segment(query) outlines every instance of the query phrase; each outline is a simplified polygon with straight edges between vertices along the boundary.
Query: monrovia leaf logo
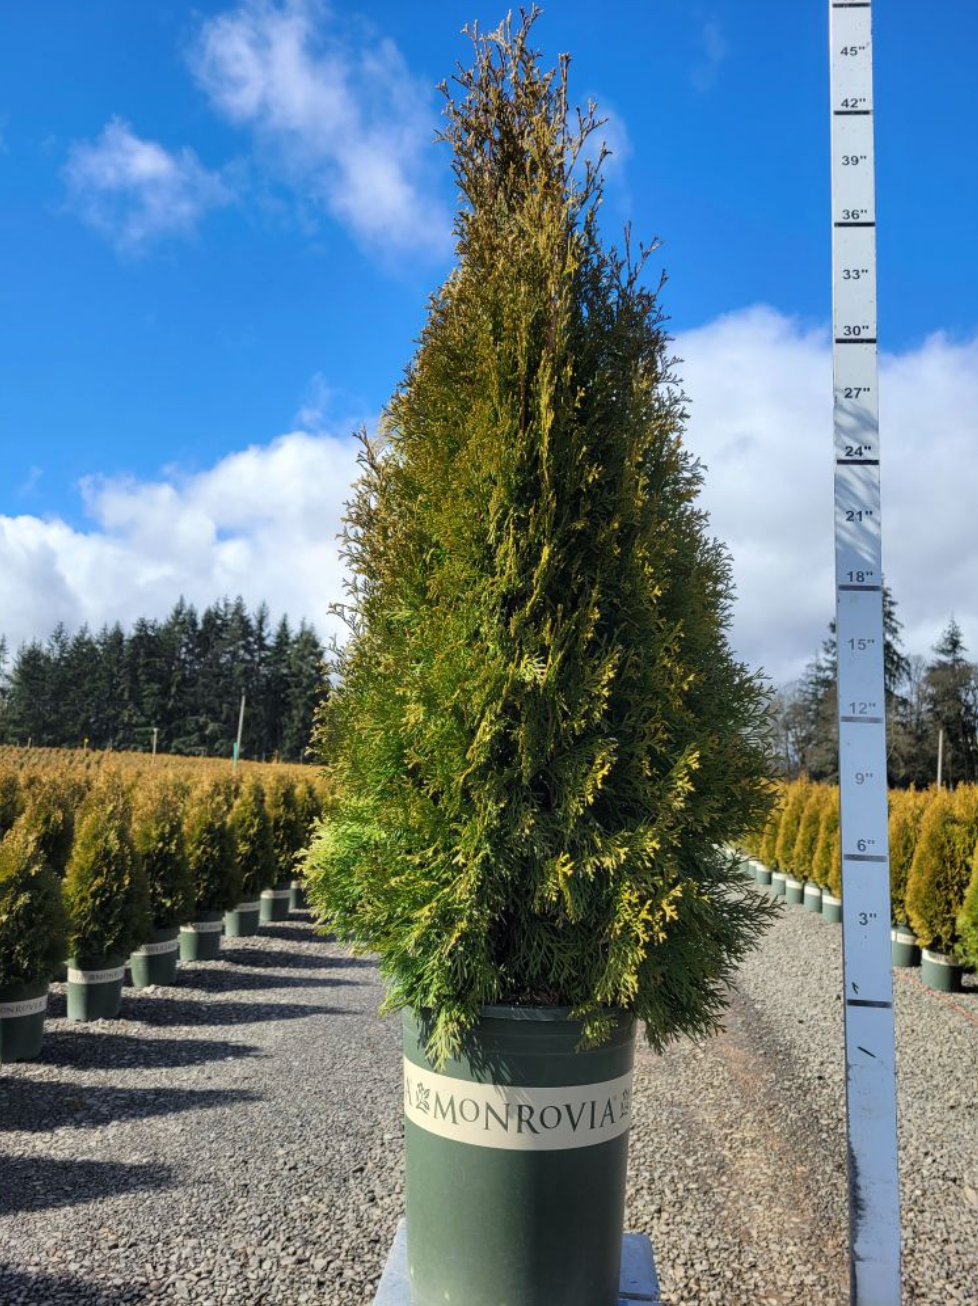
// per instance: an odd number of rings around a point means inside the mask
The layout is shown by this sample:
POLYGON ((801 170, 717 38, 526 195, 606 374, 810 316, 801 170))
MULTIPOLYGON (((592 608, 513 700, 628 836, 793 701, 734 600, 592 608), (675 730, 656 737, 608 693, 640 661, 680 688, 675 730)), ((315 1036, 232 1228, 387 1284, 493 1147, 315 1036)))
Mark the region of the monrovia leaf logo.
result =
POLYGON ((632 1080, 631 1072, 619 1078, 595 1084, 554 1087, 519 1087, 471 1082, 439 1074, 404 1060, 404 1105, 406 1118, 426 1131, 469 1145, 516 1150, 547 1151, 591 1146, 608 1142, 626 1133, 630 1125, 632 1080))

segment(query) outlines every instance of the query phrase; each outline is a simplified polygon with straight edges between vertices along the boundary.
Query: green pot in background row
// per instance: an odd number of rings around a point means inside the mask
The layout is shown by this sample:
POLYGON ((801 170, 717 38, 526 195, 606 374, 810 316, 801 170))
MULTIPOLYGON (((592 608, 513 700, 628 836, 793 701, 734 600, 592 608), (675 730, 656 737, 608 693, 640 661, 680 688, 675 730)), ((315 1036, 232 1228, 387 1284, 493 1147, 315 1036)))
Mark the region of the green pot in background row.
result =
POLYGON ((404 1012, 405 1170, 408 1258, 413 1306, 500 1306, 617 1306, 625 1192, 635 1024, 623 1015, 608 1044, 579 1052, 582 1024, 570 1018, 569 1008, 487 1007, 461 1054, 436 1073, 424 1052, 424 1039, 411 1012, 404 1012))
POLYGON ((185 962, 216 960, 220 954, 224 912, 217 910, 200 910, 196 912, 194 920, 180 927, 180 959, 185 962))
POLYGON ((891 955, 892 965, 897 968, 906 968, 919 966, 921 960, 920 949, 915 934, 907 925, 897 925, 891 928, 891 955))
POLYGON ((262 891, 260 899, 260 917, 261 923, 270 923, 284 921, 288 919, 290 907, 291 889, 291 879, 284 879, 277 882, 274 887, 262 891))
POLYGON ((119 957, 79 956, 68 960, 67 993, 67 1015, 69 1020, 84 1022, 102 1019, 113 1019, 118 1016, 121 1006, 125 972, 125 958, 119 957))
POLYGON ((290 911, 298 912, 307 910, 308 906, 305 890, 304 882, 300 880, 292 879, 290 889, 290 911))
POLYGON ((9 985, 0 987, 0 1064, 35 1059, 41 1052, 48 997, 49 984, 46 980, 25 984, 9 985))
POLYGON ((133 987, 140 989, 155 985, 172 986, 176 981, 179 958, 179 929, 175 927, 152 929, 149 940, 132 953, 129 962, 133 987))
POLYGON ((785 887, 785 896, 786 900, 789 905, 803 905, 804 886, 802 881, 792 876, 785 875, 784 879, 785 887))
POLYGON ((828 890, 823 888, 821 896, 821 909, 823 917, 830 923, 841 925, 842 921, 842 903, 841 899, 831 894, 828 890))
POLYGON ((820 914, 822 909, 822 890, 814 881, 806 880, 804 884, 803 893, 803 905, 807 911, 820 914))
POLYGON ((921 979, 926 986, 936 991, 948 993, 961 991, 962 966, 956 962, 952 956, 923 948, 921 954, 921 979))
POLYGON ((239 903, 235 909, 225 912, 224 917, 224 933, 228 938, 251 937, 257 934, 259 929, 260 903, 257 899, 253 901, 239 903))
POLYGON ((780 871, 772 871, 771 875, 770 890, 772 896, 777 897, 785 897, 785 886, 786 878, 784 873, 780 871))
POLYGON ((770 887, 772 880, 772 871, 762 863, 755 860, 752 864, 755 881, 760 885, 766 887, 770 887))

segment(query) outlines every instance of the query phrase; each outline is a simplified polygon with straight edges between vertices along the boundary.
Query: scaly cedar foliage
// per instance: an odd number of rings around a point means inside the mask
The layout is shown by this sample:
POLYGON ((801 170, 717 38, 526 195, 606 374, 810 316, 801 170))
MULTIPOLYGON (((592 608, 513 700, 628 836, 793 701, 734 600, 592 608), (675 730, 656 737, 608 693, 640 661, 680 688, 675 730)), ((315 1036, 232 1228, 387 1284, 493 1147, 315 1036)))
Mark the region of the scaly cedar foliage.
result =
POLYGON ((187 854, 191 872, 195 911, 224 911, 234 909, 241 900, 242 876, 235 854, 234 833, 230 819, 231 799, 226 782, 219 778, 200 783, 191 794, 185 816, 185 831, 187 854))
POLYGON ((268 804, 272 841, 272 856, 263 884, 263 888, 289 881, 295 871, 297 859, 307 840, 309 829, 308 819, 311 813, 306 796, 301 793, 299 786, 287 777, 280 777, 269 787, 268 804))
POLYGON ((0 764, 0 840, 15 823, 21 807, 19 779, 17 772, 12 766, 0 764))
POLYGON ((938 792, 929 804, 923 817, 907 885, 905 901, 909 923, 923 946, 948 955, 956 952, 958 939, 957 926, 970 878, 975 847, 978 836, 978 786, 960 786, 953 794, 946 791, 938 792))
POLYGON ((149 890, 132 834, 130 796, 121 778, 107 772, 92 789, 80 810, 76 835, 65 875, 64 891, 69 923, 68 954, 77 959, 124 959, 146 939, 150 925, 149 890))
POLYGON ((177 784, 168 776, 144 780, 137 789, 133 825, 134 842, 147 878, 150 902, 150 920, 156 929, 172 928, 189 921, 194 905, 194 884, 188 857, 184 830, 183 809, 187 786, 177 784))
POLYGON ((822 814, 819 832, 815 847, 812 874, 812 879, 838 899, 842 897, 841 864, 840 802, 838 786, 831 786, 830 797, 822 814))
POLYGON ((972 857, 970 880, 957 921, 959 954, 965 963, 973 969, 978 970, 978 844, 977 842, 972 857))
MULTIPOLYGON (((811 791, 811 785, 807 778, 802 778, 788 786, 786 799, 781 811, 775 848, 775 865, 789 876, 800 878, 798 870, 793 861, 793 855, 805 806, 811 791)), ((800 879, 805 879, 803 870, 800 879)))
POLYGON ((241 881, 241 901, 254 901, 268 884, 274 854, 272 825, 266 805, 265 792, 260 782, 247 777, 243 782, 231 813, 231 821, 235 842, 235 854, 241 881))
POLYGON ((893 790, 889 795, 890 808, 888 824, 891 910, 893 922, 906 923, 906 889, 924 814, 936 791, 932 790, 919 791, 912 788, 908 790, 893 790))
POLYGON ((793 876, 802 879, 814 879, 813 869, 816 851, 824 813, 831 800, 831 791, 827 786, 814 784, 809 785, 790 861, 793 876))
POLYGON ((0 989, 12 985, 29 984, 50 979, 66 956, 67 940, 67 923, 60 880, 46 860, 37 838, 21 818, 4 835, 0 843, 0 989))
POLYGON ((319 741, 337 789, 330 816, 341 822, 364 806, 383 838, 365 841, 361 857, 317 860, 328 928, 379 953, 393 1008, 407 1003, 430 1019, 429 1053, 441 1063, 488 1002, 567 1004, 586 1021, 586 1039, 601 1039, 613 1007, 635 1011, 656 1048, 679 1034, 703 1035, 717 1028, 732 968, 757 941, 771 913, 720 849, 760 823, 769 801, 763 685, 732 657, 726 638, 732 593, 729 560, 697 502, 703 472, 683 446, 684 401, 672 376, 658 293, 643 284, 644 257, 602 248, 597 222, 602 170, 584 148, 596 125, 593 107, 575 116, 568 107, 567 60, 545 72, 528 41, 536 12, 487 36, 473 32, 475 62, 446 94, 447 140, 461 197, 456 219, 457 265, 433 300, 414 360, 388 407, 381 439, 362 444, 362 474, 346 521, 352 636, 335 669, 338 690, 322 715, 319 741))

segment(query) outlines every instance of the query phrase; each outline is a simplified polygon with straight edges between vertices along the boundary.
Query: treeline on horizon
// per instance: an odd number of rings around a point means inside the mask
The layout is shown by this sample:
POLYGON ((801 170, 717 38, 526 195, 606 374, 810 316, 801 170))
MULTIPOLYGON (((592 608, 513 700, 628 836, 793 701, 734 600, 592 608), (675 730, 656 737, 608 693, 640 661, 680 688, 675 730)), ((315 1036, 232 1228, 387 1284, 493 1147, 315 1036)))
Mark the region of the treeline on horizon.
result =
POLYGON ((241 597, 213 602, 200 613, 181 598, 165 620, 139 618, 128 633, 118 623, 94 633, 84 626, 72 634, 60 623, 46 641, 30 641, 11 656, 0 634, 0 742, 38 746, 150 751, 155 727, 158 751, 193 756, 231 756, 236 735, 242 693, 246 700, 241 756, 255 760, 305 761, 317 707, 325 692, 324 648, 314 629, 304 621, 294 629, 285 616, 273 627, 265 603, 250 614, 241 597))
MULTIPOLYGON (((926 787, 937 780, 939 740, 942 754, 942 781, 946 786, 978 782, 978 665, 970 660, 959 625, 952 617, 928 657, 904 652, 895 601, 884 586, 884 670, 887 724, 887 780, 891 788, 926 787)), ((831 622, 828 637, 799 682, 778 692, 772 706, 772 729, 780 773, 789 780, 805 774, 813 780, 838 783, 837 654, 835 627, 831 622)))

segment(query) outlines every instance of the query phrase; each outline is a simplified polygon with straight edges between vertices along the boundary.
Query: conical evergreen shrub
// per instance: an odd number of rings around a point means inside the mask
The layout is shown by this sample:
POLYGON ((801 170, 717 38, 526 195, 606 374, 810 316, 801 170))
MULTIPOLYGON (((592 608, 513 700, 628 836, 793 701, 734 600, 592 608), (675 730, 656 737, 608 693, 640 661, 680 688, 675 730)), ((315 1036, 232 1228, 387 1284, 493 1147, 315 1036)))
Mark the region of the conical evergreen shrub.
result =
POLYGON ((732 591, 728 555, 712 538, 698 498, 703 471, 683 445, 684 402, 672 374, 658 293, 643 280, 644 259, 604 248, 597 228, 601 168, 584 157, 595 116, 569 113, 564 73, 543 72, 523 33, 478 39, 474 70, 459 74, 460 95, 447 101, 445 133, 458 186, 457 265, 431 302, 416 356, 386 411, 381 439, 363 441, 360 482, 347 516, 351 637, 340 659, 319 737, 336 791, 330 815, 382 830, 354 859, 322 849, 316 865, 330 929, 379 954, 394 1006, 408 1004, 429 1018, 429 1053, 440 1063, 489 1002, 566 1004, 587 1021, 587 1038, 601 1038, 612 1007, 635 1010, 655 1047, 680 1033, 701 1034, 716 1028, 732 968, 756 940, 771 912, 759 895, 748 891, 722 849, 757 825, 769 800, 761 685, 732 655, 726 639, 732 591))
POLYGON ((785 802, 781 813, 775 849, 774 866, 791 876, 799 875, 793 864, 793 856, 804 810, 811 792, 812 785, 805 777, 788 786, 785 802))
POLYGON ((789 862, 791 873, 797 878, 815 880, 815 854, 822 825, 823 816, 827 806, 831 801, 831 792, 828 786, 821 784, 809 785, 809 790, 802 812, 797 834, 789 862))
POLYGON ((812 878, 824 889, 837 898, 842 898, 839 789, 833 785, 829 790, 829 796, 821 816, 819 832, 815 847, 812 878))
POLYGON ((148 885, 151 925, 158 930, 176 927, 190 919, 194 906, 194 883, 188 858, 184 828, 184 808, 187 787, 165 778, 141 780, 136 799, 133 822, 134 843, 142 862, 148 885))
POLYGON ((294 781, 286 776, 279 776, 269 787, 267 801, 271 828, 272 850, 270 863, 262 887, 269 887, 289 880, 294 872, 298 856, 308 841, 309 833, 306 822, 307 818, 294 781))
POLYGON ((30 984, 50 979, 65 959, 67 941, 67 919, 63 902, 61 881, 47 862, 36 837, 21 818, 0 840, 0 989, 13 985, 30 984))
POLYGON ((978 843, 976 843, 972 858, 970 882, 966 891, 964 901, 957 920, 958 948, 962 960, 971 968, 978 971, 978 843))
POLYGON ((14 767, 0 764, 0 840, 12 828, 21 810, 21 799, 18 773, 14 767))
POLYGON ((957 925, 971 874, 975 845, 978 840, 978 787, 962 786, 952 794, 945 790, 935 795, 925 811, 907 884, 905 900, 909 922, 922 946, 946 954, 955 954, 958 940, 957 925))
POLYGON ((274 851, 273 844, 272 825, 266 805, 265 791, 258 779, 244 779, 231 814, 231 824, 234 836, 235 856, 241 883, 241 900, 253 901, 268 884, 274 851))
POLYGON ((80 810, 75 838, 65 875, 64 891, 69 923, 68 953, 75 958, 125 958, 144 940, 150 927, 149 889, 132 834, 130 797, 122 780, 110 773, 99 778, 80 810))
POLYGON ((186 849, 193 888, 194 912, 233 910, 241 900, 242 874, 236 856, 234 832, 231 821, 231 791, 223 780, 209 780, 198 784, 189 797, 185 814, 186 849))
POLYGON ((932 790, 921 791, 912 789, 892 791, 890 795, 890 808, 888 824, 891 910, 893 922, 906 923, 906 889, 924 814, 936 791, 932 790))
POLYGON ((774 792, 773 805, 762 827, 757 855, 760 862, 769 869, 777 869, 776 856, 777 840, 787 794, 787 787, 779 783, 774 792))
POLYGON ((29 775, 21 795, 25 822, 29 831, 36 837, 44 858, 59 876, 64 876, 71 854, 75 831, 75 811, 84 800, 84 787, 74 778, 62 772, 40 773, 29 775))

